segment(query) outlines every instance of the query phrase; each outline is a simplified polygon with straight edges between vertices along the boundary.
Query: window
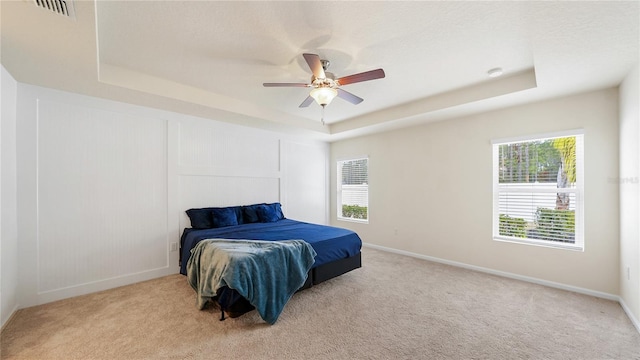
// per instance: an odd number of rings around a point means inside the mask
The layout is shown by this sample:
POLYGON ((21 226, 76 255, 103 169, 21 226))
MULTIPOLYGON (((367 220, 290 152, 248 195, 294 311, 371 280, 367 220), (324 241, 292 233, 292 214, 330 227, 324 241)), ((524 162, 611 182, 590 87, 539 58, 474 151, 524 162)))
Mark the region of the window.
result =
POLYGON ((508 241, 579 250, 584 250, 583 220, 583 134, 574 132, 530 139, 511 141, 497 141, 493 143, 494 164, 493 169, 493 236, 495 240, 508 241))
POLYGON ((338 203, 337 215, 338 219, 362 222, 368 222, 368 158, 356 158, 358 159, 343 160, 337 161, 337 205, 338 203))

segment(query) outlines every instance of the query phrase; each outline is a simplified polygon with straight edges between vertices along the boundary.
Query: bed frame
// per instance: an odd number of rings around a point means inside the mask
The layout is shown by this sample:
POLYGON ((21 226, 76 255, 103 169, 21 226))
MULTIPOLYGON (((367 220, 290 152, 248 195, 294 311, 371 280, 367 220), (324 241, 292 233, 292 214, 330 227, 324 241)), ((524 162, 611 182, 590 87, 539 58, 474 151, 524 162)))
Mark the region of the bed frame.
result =
POLYGON ((298 291, 306 289, 325 281, 341 275, 348 272, 359 268, 362 266, 361 261, 361 252, 355 255, 344 259, 334 261, 311 269, 309 272, 306 282, 298 291))

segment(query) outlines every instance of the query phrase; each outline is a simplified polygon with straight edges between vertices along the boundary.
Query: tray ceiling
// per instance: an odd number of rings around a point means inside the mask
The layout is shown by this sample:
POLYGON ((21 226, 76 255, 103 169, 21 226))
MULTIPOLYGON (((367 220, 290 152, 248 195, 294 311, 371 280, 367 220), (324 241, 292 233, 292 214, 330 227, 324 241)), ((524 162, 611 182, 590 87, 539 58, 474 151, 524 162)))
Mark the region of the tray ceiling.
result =
POLYGON ((26 1, 2 2, 2 63, 18 81, 252 126, 279 129, 297 129, 329 141, 365 133, 453 117, 543 99, 618 85, 634 64, 638 63, 639 2, 289 2, 121 1, 75 2, 75 21, 51 14, 26 1), (320 125, 320 106, 297 107, 308 94, 307 88, 263 88, 263 82, 309 82, 311 73, 301 54, 315 53, 332 62, 329 70, 338 77, 383 67, 386 78, 344 86, 344 89, 366 99, 357 106, 337 98, 325 109, 326 126, 320 125), (489 79, 487 70, 501 66, 505 75, 489 79), (50 39, 64 39, 64 44, 53 45, 50 39))

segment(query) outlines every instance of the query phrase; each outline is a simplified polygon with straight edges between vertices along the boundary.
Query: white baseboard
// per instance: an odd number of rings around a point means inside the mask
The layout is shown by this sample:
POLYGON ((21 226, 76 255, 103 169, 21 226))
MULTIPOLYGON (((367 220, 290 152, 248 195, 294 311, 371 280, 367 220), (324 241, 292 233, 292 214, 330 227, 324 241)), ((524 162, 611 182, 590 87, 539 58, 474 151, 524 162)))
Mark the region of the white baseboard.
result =
POLYGON ((16 305, 7 319, 4 323, 0 328, 0 332, 1 334, 3 330, 4 332, 5 327, 9 325, 14 318, 14 317, 19 309, 20 308, 19 305, 16 305))
POLYGON ((169 268, 168 266, 162 268, 127 274, 111 278, 103 279, 90 282, 52 290, 29 294, 25 294, 21 300, 22 304, 21 308, 26 308, 65 299, 107 290, 140 282, 158 278, 177 273, 179 269, 176 267, 169 268))
POLYGON ((638 321, 633 314, 624 301, 621 297, 618 297, 618 301, 625 312, 638 332, 640 333, 640 321, 638 321))

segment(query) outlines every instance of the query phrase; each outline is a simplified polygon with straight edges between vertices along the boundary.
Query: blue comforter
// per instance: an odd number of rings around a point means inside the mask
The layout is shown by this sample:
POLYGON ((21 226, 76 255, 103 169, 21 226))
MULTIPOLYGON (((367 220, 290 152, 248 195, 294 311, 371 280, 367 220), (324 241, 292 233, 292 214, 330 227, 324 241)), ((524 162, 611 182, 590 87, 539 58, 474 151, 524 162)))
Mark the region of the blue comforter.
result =
POLYGON ((274 241, 296 239, 301 239, 309 243, 317 253, 312 268, 329 263, 333 261, 347 258, 357 254, 361 251, 362 242, 358 235, 353 231, 346 229, 322 225, 307 223, 289 219, 284 219, 276 222, 266 223, 254 223, 211 229, 185 229, 182 236, 181 253, 181 274, 186 275, 186 265, 190 255, 190 251, 201 241, 205 239, 249 239, 274 241))
POLYGON ((307 242, 300 240, 280 241, 282 242, 264 241, 234 240, 213 239, 200 242, 193 250, 187 266, 189 283, 197 293, 197 302, 200 309, 216 295, 217 290, 225 286, 235 290, 252 304, 264 320, 270 324, 274 324, 291 296, 304 284, 309 270, 314 261, 315 251, 307 242))

